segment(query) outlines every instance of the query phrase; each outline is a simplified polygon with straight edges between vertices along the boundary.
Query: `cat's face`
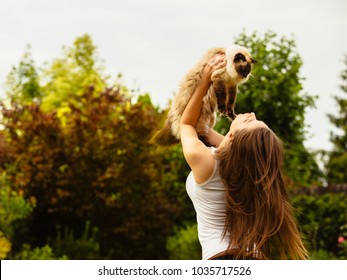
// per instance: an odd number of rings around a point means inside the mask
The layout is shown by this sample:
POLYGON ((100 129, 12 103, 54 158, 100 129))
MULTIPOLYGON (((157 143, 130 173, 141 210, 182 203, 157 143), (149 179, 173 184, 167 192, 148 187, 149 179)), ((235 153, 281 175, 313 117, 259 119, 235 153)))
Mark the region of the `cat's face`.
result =
POLYGON ((246 48, 236 45, 226 49, 226 53, 227 63, 226 69, 231 78, 235 80, 238 84, 243 83, 247 81, 251 73, 253 65, 255 62, 248 50, 246 48))
POLYGON ((234 66, 236 71, 241 78, 244 79, 248 78, 249 74, 250 74, 252 69, 252 65, 254 64, 254 59, 246 54, 241 53, 237 53, 234 58, 233 61, 234 66))

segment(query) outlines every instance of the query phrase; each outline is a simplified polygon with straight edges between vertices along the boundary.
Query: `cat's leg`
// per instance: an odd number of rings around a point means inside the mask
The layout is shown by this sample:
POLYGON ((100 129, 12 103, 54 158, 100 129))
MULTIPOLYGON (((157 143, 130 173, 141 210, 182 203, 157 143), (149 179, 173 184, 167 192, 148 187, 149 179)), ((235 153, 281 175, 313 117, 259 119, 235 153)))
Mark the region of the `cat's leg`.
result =
POLYGON ((234 111, 235 104, 236 100, 237 92, 237 87, 235 86, 231 87, 229 87, 227 91, 228 91, 227 97, 226 108, 226 115, 232 120, 234 120, 236 117, 236 115, 234 111))
POLYGON ((227 115, 226 101, 227 99, 227 92, 225 84, 223 80, 221 79, 219 79, 212 82, 214 83, 212 85, 213 91, 217 99, 217 103, 218 111, 223 114, 226 115, 227 115))

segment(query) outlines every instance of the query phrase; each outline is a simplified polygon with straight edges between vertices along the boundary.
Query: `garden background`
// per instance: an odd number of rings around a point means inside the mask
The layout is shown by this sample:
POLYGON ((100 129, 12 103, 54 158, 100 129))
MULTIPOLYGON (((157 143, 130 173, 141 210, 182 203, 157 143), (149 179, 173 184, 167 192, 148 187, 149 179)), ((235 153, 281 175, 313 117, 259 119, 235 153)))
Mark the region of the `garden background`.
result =
MULTIPOLYGON (((151 94, 126 84, 121 74, 114 78, 105 71, 104 62, 99 56, 98 48, 90 34, 82 34, 62 49, 61 54, 42 64, 36 64, 30 46, 6 77, 5 93, 0 102, 0 259, 201 259, 201 250, 197 238, 195 211, 185 191, 185 182, 189 169, 183 157, 180 144, 164 150, 149 144, 150 137, 164 122, 168 108, 154 104, 151 94)), ((334 69, 340 72, 339 92, 334 96, 336 109, 327 116, 333 131, 330 137, 332 149, 311 150, 303 144, 308 139, 305 112, 316 105, 318 97, 305 91, 302 70, 304 60, 298 50, 296 40, 270 30, 264 33, 243 31, 232 40, 250 49, 258 63, 249 82, 239 87, 236 113, 255 111, 258 119, 265 121, 283 141, 286 149, 285 168, 288 189, 300 231, 312 259, 347 259, 347 55, 342 53, 343 69, 334 69)), ((216 129, 224 134, 229 126, 228 121, 219 115, 216 129)))

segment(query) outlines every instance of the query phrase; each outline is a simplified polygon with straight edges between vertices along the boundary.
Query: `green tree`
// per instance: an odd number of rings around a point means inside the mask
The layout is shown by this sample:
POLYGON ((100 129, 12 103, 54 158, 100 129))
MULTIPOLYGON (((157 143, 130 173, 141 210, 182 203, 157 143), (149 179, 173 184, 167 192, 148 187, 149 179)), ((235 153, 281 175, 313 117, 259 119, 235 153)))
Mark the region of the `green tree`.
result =
POLYGON ((20 103, 25 104, 31 103, 36 100, 37 101, 41 100, 43 92, 40 86, 40 79, 39 74, 32 58, 30 46, 28 48, 21 59, 20 64, 16 67, 14 66, 10 72, 7 77, 7 81, 5 87, 5 93, 14 100, 20 103))
MULTIPOLYGON (((338 133, 332 133, 330 138, 333 145, 333 150, 329 154, 329 159, 326 166, 327 172, 327 179, 329 183, 347 183, 347 100, 346 96, 335 96, 334 98, 338 106, 338 109, 335 115, 331 114, 328 115, 330 122, 341 131, 338 133)), ((342 85, 341 83, 340 88, 344 94, 347 94, 347 55, 344 61, 346 67, 341 73, 342 85)))
POLYGON ((106 88, 106 83, 109 77, 103 74, 103 66, 97 54, 97 49, 89 35, 86 34, 75 39, 72 47, 64 47, 62 56, 53 60, 51 63, 46 63, 44 67, 37 69, 31 55, 31 48, 29 47, 21 59, 18 66, 14 66, 12 70, 7 76, 6 89, 6 93, 8 97, 12 97, 13 100, 21 104, 29 104, 33 102, 40 103, 42 108, 46 111, 50 111, 57 110, 62 116, 67 109, 67 102, 73 102, 75 106, 79 106, 78 98, 83 94, 89 86, 93 86, 97 94, 106 88))
MULTIPOLYGON (((305 139, 305 130, 304 117, 306 108, 314 105, 314 97, 307 94, 302 91, 302 78, 300 74, 300 69, 302 65, 302 61, 296 49, 295 41, 284 37, 280 38, 274 33, 270 31, 261 36, 255 32, 250 35, 243 33, 236 38, 235 43, 244 46, 250 50, 253 56, 258 62, 255 66, 250 80, 246 83, 240 86, 235 109, 236 113, 255 112, 258 119, 263 121, 281 138, 285 145, 286 151, 286 158, 285 165, 288 176, 298 184, 303 185, 309 185, 320 179, 321 173, 315 160, 314 155, 305 148, 303 143, 305 139)), ((224 119, 216 126, 220 131, 225 132, 228 127, 224 119)))
POLYGON ((47 111, 52 111, 57 108, 63 112, 67 109, 67 103, 73 102, 76 107, 81 106, 77 99, 86 92, 89 86, 93 86, 96 94, 104 90, 106 86, 107 78, 102 72, 103 68, 97 54, 97 49, 90 36, 87 34, 77 38, 74 42, 72 47, 63 48, 63 54, 61 58, 54 59, 52 63, 42 70, 41 80, 43 84, 42 87, 43 91, 42 108, 47 111))

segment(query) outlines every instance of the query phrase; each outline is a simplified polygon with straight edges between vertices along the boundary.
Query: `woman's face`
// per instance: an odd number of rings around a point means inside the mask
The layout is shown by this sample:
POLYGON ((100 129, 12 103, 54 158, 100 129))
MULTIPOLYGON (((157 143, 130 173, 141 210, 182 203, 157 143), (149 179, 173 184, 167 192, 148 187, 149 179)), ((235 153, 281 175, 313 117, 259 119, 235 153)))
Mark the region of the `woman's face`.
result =
POLYGON ((237 130, 246 129, 252 129, 260 127, 264 127, 268 128, 268 127, 264 122, 260 121, 257 120, 255 114, 253 113, 247 113, 243 114, 238 114, 237 116, 232 123, 229 131, 232 134, 230 135, 234 135, 237 130))
POLYGON ((243 114, 238 114, 236 118, 233 121, 230 127, 229 131, 224 138, 221 144, 221 146, 225 145, 226 142, 228 142, 232 141, 233 136, 237 130, 246 129, 254 129, 260 127, 264 127, 268 128, 268 127, 264 122, 260 121, 257 120, 255 114, 253 113, 247 113, 243 114))

